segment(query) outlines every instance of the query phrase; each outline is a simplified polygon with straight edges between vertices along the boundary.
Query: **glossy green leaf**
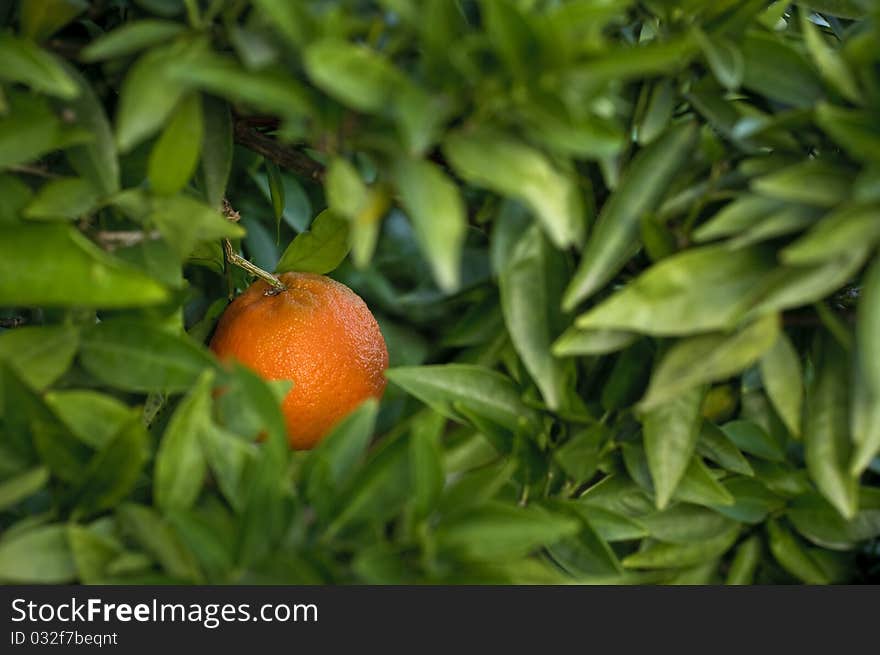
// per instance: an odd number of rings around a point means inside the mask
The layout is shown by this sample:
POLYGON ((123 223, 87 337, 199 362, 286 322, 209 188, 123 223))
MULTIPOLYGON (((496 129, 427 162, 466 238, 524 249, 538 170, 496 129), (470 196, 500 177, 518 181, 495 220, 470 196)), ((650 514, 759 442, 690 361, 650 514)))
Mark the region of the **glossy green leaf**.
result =
POLYGON ((850 392, 850 383, 846 355, 834 341, 827 337, 820 346, 815 359, 816 375, 807 392, 804 429, 805 457, 809 474, 825 498, 846 518, 852 519, 857 510, 857 481, 849 475, 848 468, 851 455, 851 444, 848 419, 850 392))
POLYGON ((234 150, 233 137, 233 125, 229 104, 212 97, 202 97, 204 133, 201 143, 201 154, 200 158, 205 197, 210 207, 221 208, 232 167, 234 150))
POLYGON ((534 506, 518 507, 497 503, 487 503, 444 522, 437 528, 436 539, 440 547, 461 553, 465 558, 490 561, 521 556, 543 545, 551 545, 566 537, 576 534, 579 528, 579 522, 571 517, 553 514, 534 506))
POLYGON ((102 449, 131 419, 131 410, 125 403, 111 396, 90 390, 61 390, 48 392, 44 397, 47 404, 61 420, 80 441, 96 449, 102 449))
POLYGON ((25 471, 0 481, 0 510, 6 510, 43 489, 51 476, 47 468, 40 466, 25 471))
POLYGON ((0 58, 4 63, 0 75, 1 81, 26 84, 35 90, 67 99, 74 98, 78 92, 76 83, 71 79, 55 56, 37 46, 33 42, 16 37, 10 34, 0 35, 0 58))
POLYGON ((423 251, 431 263, 437 285, 446 292, 454 291, 458 287, 460 280, 461 254, 467 222, 465 208, 458 189, 439 167, 432 163, 421 160, 399 160, 394 167, 394 179, 404 208, 413 224, 417 238, 423 251))
POLYGON ((123 530, 144 547, 160 564, 164 571, 178 580, 195 582, 200 580, 201 574, 197 567, 197 563, 193 555, 182 543, 180 538, 166 520, 149 507, 132 503, 125 503, 117 509, 117 516, 123 530))
POLYGON ((598 355, 611 353, 626 347, 635 341, 638 337, 636 333, 611 329, 581 330, 571 328, 563 333, 552 345, 552 353, 558 357, 567 357, 579 355, 598 355))
POLYGON ((569 311, 608 282, 621 268, 625 260, 636 248, 640 220, 645 213, 654 210, 668 190, 670 182, 687 160, 695 143, 697 130, 694 124, 686 123, 669 129, 665 135, 639 153, 628 168, 628 173, 614 192, 600 215, 584 251, 581 262, 570 283, 563 299, 563 307, 569 311))
POLYGON ((844 169, 823 160, 808 160, 755 179, 751 184, 752 190, 770 198, 791 202, 795 202, 824 207, 832 207, 846 200, 849 196, 851 184, 851 175, 844 169))
POLYGON ((22 0, 20 7, 20 24, 24 35, 36 41, 42 41, 56 32, 86 10, 89 5, 85 0, 22 0))
POLYGON ((774 344, 779 334, 779 317, 771 313, 731 334, 714 334, 692 337, 678 342, 669 350, 656 367, 646 394, 640 404, 643 410, 651 409, 671 400, 684 391, 702 384, 728 378, 740 372, 758 360, 774 344))
POLYGON ((806 12, 800 12, 800 24, 808 51, 813 61, 825 82, 834 88, 846 98, 852 102, 859 103, 861 99, 861 94, 855 77, 845 61, 838 51, 828 44, 819 29, 810 19, 806 12))
POLYGON ((693 454, 699 433, 700 419, 700 405, 705 391, 701 386, 680 394, 665 404, 645 413, 642 421, 644 433, 645 450, 655 490, 655 501, 658 508, 662 509, 667 505, 686 470, 693 454))
POLYGON ((11 366, 21 378, 33 388, 39 390, 46 388, 54 382, 70 367, 79 344, 79 332, 74 326, 28 326, 0 333, 0 360, 11 366))
POLYGON ((713 461, 726 470, 748 476, 753 476, 754 472, 748 461, 740 451, 720 428, 710 421, 704 420, 702 423, 696 449, 699 454, 713 461))
POLYGON ((755 573, 760 562, 762 551, 761 540, 756 536, 752 536, 737 546, 735 554, 730 566, 725 582, 728 585, 746 585, 750 584, 754 581, 755 573))
POLYGON ((74 229, 60 225, 29 225, 12 229, 0 227, 0 305, 15 306, 63 306, 126 307, 153 304, 166 300, 167 294, 165 288, 133 267, 105 253, 74 229))
POLYGON ((486 130, 472 132, 455 131, 448 135, 443 145, 443 151, 456 173, 473 184, 487 188, 502 195, 520 200, 534 213, 552 242, 559 248, 582 244, 584 235, 583 204, 571 174, 558 168, 539 151, 507 135, 486 130))
POLYGON ((75 219, 83 217, 95 208, 100 194, 90 181, 80 178, 58 178, 50 181, 43 185, 24 211, 24 216, 31 219, 44 220, 75 219))
POLYGON ((453 408, 453 403, 460 403, 475 413, 492 421, 503 427, 514 430, 521 426, 537 424, 537 414, 524 404, 510 379, 498 373, 479 366, 460 364, 446 364, 417 367, 399 367, 386 371, 386 378, 445 415, 460 420, 453 408))
POLYGON ((81 344, 80 361, 84 368, 104 383, 124 390, 145 392, 150 391, 174 392, 189 389, 206 369, 216 365, 206 350, 184 337, 176 336, 149 323, 126 320, 117 320, 101 323, 84 331, 81 344))
POLYGON ((210 429, 211 393, 214 377, 212 371, 208 370, 201 374, 194 386, 176 409, 163 435, 156 455, 154 496, 156 504, 164 510, 187 509, 193 505, 203 484, 206 471, 206 464, 200 441, 200 432, 210 429))
POLYGON ((437 504, 442 493, 445 480, 445 474, 443 460, 443 451, 441 439, 446 422, 442 416, 432 412, 424 417, 420 422, 414 425, 411 431, 409 453, 412 480, 414 484, 413 511, 416 517, 427 517, 437 504))
POLYGON ((774 557, 784 569, 797 578, 809 584, 828 584, 830 581, 824 571, 786 527, 774 520, 767 524, 770 550, 774 557))
POLYGON ((554 337, 553 318, 559 303, 559 284, 554 284, 552 264, 555 255, 536 225, 526 231, 514 246, 500 273, 501 304, 506 324, 514 346, 537 384, 546 403, 552 409, 557 409, 562 401, 566 379, 565 366, 550 354, 550 347, 554 337))
POLYGON ((818 104, 815 111, 817 124, 836 142, 856 158, 875 162, 880 160, 880 129, 870 111, 846 109, 823 102, 818 104))
POLYGON ((82 52, 83 60, 90 62, 99 61, 129 55, 144 49, 167 41, 185 31, 184 26, 175 22, 148 18, 122 25, 94 40, 82 52))
POLYGON ((806 60, 794 47, 768 34, 755 32, 748 34, 741 44, 745 62, 743 83, 746 88, 783 103, 797 107, 810 107, 822 94, 821 84, 806 60))
POLYGON ((53 524, 39 527, 6 536, 0 543, 0 579, 8 584, 25 583, 60 584, 72 582, 76 576, 76 568, 66 536, 65 525, 53 524))
POLYGON ((660 261, 623 288, 577 319, 576 326, 581 329, 608 329, 666 336, 725 329, 733 327, 756 283, 770 270, 771 262, 767 252, 759 247, 730 251, 720 246, 707 246, 689 250, 660 261))
POLYGON ((333 270, 342 262, 349 250, 349 221, 328 208, 316 217, 308 230, 296 236, 287 247, 276 267, 276 272, 300 271, 324 274, 333 270))
POLYGON ((803 402, 803 374, 799 356, 787 335, 783 331, 778 336, 771 348, 764 354, 760 361, 761 376, 769 399, 791 434, 798 438, 801 433, 801 418, 803 402))
POLYGON ((628 556, 623 559, 623 566, 627 568, 675 568, 699 564, 720 556, 733 546, 739 533, 739 526, 734 525, 715 536, 695 543, 679 544, 672 544, 659 542, 651 545, 644 549, 628 556))
POLYGON ((848 253, 880 241, 880 228, 877 224, 878 207, 870 205, 845 205, 824 218, 806 234, 783 250, 782 258, 786 263, 794 265, 805 265, 816 264, 844 256, 848 253))
POLYGON ((158 194, 169 195, 175 194, 187 184, 197 165, 201 151, 204 129, 201 96, 197 93, 186 95, 174 110, 151 152, 148 167, 148 177, 152 190, 158 194))

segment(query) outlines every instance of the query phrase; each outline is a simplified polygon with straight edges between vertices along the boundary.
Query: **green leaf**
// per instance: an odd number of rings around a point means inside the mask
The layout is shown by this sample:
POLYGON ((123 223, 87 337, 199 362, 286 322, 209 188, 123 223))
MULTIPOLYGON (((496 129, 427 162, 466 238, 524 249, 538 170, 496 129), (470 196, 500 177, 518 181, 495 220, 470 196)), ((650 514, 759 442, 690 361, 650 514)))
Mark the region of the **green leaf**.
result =
POLYGON ((52 110, 45 98, 17 92, 9 93, 7 110, 0 113, 0 168, 23 164, 38 158, 54 150, 82 143, 91 137, 88 133, 75 127, 66 126, 52 110))
POLYGON ((751 31, 742 42, 742 49, 745 61, 743 85, 756 93, 795 107, 810 107, 821 97, 822 91, 821 85, 805 58, 783 40, 773 35, 751 31))
POLYGON ((71 79, 55 56, 40 48, 32 42, 3 33, 0 37, 0 58, 4 63, 0 73, 0 80, 12 83, 22 83, 37 91, 68 99, 76 97, 78 90, 77 84, 71 79))
POLYGON ((545 547, 554 561, 575 577, 579 577, 592 574, 610 573, 622 573, 623 569, 614 551, 593 526, 589 519, 590 511, 580 504, 571 502, 556 502, 551 505, 552 508, 567 512, 580 519, 580 530, 577 535, 556 542, 545 547))
POLYGON ((771 268, 772 263, 768 251, 756 247, 730 251, 721 246, 706 246, 688 250, 658 262, 634 280, 576 320, 576 326, 581 329, 606 329, 641 332, 647 334, 670 336, 726 329, 734 326, 755 286, 771 268))
POLYGON ((456 173, 472 184, 483 187, 502 195, 520 200, 534 213, 555 246, 561 249, 572 245, 579 246, 584 238, 583 204, 572 174, 558 169, 539 151, 509 136, 486 129, 472 132, 457 131, 448 135, 443 145, 443 151, 456 173))
POLYGON ((734 90, 740 86, 743 80, 745 65, 744 57, 735 43, 723 36, 707 35, 696 29, 695 34, 709 66, 713 74, 720 84, 727 89, 734 90))
POLYGON ((581 330, 570 328, 559 337, 552 345, 552 354, 557 357, 566 357, 582 355, 599 355, 611 353, 626 347, 635 341, 639 337, 636 333, 609 329, 581 330))
POLYGON ((722 431, 738 448, 750 454, 767 460, 780 462, 785 459, 785 454, 780 444, 757 423, 746 420, 733 420, 722 426, 722 431))
POLYGON ((880 395, 876 394, 870 389, 861 370, 864 361, 857 363, 857 373, 855 377, 852 404, 850 414, 850 423, 854 447, 850 467, 850 471, 853 476, 858 476, 869 466, 874 458, 880 451, 880 395))
POLYGON ((340 511, 333 519, 326 531, 324 538, 330 540, 345 528, 360 523, 379 523, 396 514, 411 496, 413 486, 410 476, 410 465, 408 443, 403 439, 397 439, 383 445, 352 480, 348 489, 339 502, 340 511))
POLYGON ((185 96, 174 110, 160 137, 151 150, 148 167, 148 177, 152 190, 161 195, 172 195, 184 188, 195 170, 199 160, 204 130, 201 97, 199 93, 192 93, 185 96))
POLYGON ((663 509, 668 503, 686 470, 694 452, 699 433, 700 421, 700 407, 705 390, 701 386, 680 394, 663 405, 645 413, 642 420, 646 455, 655 490, 655 501, 658 509, 663 509))
POLYGON ((312 97, 307 88, 287 72, 277 69, 254 71, 243 68, 233 59, 205 53, 199 53, 191 59, 180 60, 169 63, 168 74, 174 84, 198 89, 225 98, 230 101, 241 102, 260 110, 299 121, 315 113, 312 97))
POLYGON ((761 541, 758 536, 752 536, 737 546, 735 554, 730 566, 725 582, 728 585, 748 585, 753 583, 756 570, 760 562, 762 550, 761 541))
POLYGON ((243 229, 223 216, 219 211, 192 197, 183 195, 167 196, 151 196, 139 189, 131 189, 117 195, 110 201, 135 220, 154 225, 181 259, 188 257, 200 243, 222 238, 238 238, 244 235, 243 229))
POLYGON ((82 61, 93 62, 123 57, 169 40, 185 31, 185 26, 180 23, 156 19, 142 19, 137 21, 126 23, 104 34, 90 43, 81 53, 82 61))
POLYGON ((80 581, 85 584, 100 584, 105 578, 105 574, 110 563, 123 553, 123 547, 116 539, 102 533, 95 529, 75 524, 68 524, 67 529, 67 536, 80 581))
POLYGON ((860 542, 880 536, 880 500, 876 488, 863 487, 859 496, 859 510, 851 520, 845 520, 833 506, 818 494, 807 494, 799 497, 792 502, 787 510, 786 515, 798 532, 821 547, 837 550, 850 550, 860 542))
POLYGON ((12 229, 0 227, 0 305, 13 306, 80 306, 113 308, 154 304, 166 300, 167 294, 165 288, 136 269, 105 253, 74 229, 63 225, 27 225, 12 229))
POLYGON ((714 536, 695 543, 675 544, 656 542, 640 551, 632 554, 623 559, 622 563, 625 568, 676 568, 696 565, 716 558, 728 551, 734 544, 739 534, 740 529, 738 525, 732 525, 722 532, 714 536))
POLYGON ((796 4, 808 7, 816 11, 829 15, 847 19, 854 19, 863 17, 866 12, 865 8, 868 4, 861 0, 809 0, 804 2, 799 2, 796 4))
POLYGON ((718 511, 734 505, 735 500, 727 488, 716 479, 715 474, 704 463, 701 457, 694 456, 691 460, 681 479, 673 496, 675 500, 706 506, 718 511))
POLYGON ((423 252, 431 264, 438 285, 444 292, 451 292, 457 289, 460 281, 461 255, 467 223, 465 207, 457 187, 438 166, 428 161, 411 159, 400 159, 394 165, 394 180, 404 208, 414 227, 417 240, 423 252))
POLYGON ((783 507, 785 501, 767 488, 762 482, 755 478, 736 476, 732 476, 724 480, 723 487, 732 501, 725 504, 721 503, 711 506, 714 510, 730 518, 744 523, 755 524, 763 522, 770 513, 775 513, 783 507))
POLYGON ((302 478, 305 482, 308 498, 320 508, 328 506, 328 499, 337 497, 341 489, 345 488, 358 466, 364 458, 374 431, 378 405, 373 399, 368 399, 336 425, 327 436, 323 438, 310 454, 303 468, 302 478))
POLYGON ((131 414, 130 408, 123 402, 111 396, 88 390, 59 390, 45 394, 45 402, 77 438, 84 443, 96 449, 101 449, 120 432, 126 423, 130 422, 131 414))
POLYGON ((783 207, 784 203, 779 200, 751 194, 747 194, 736 197, 733 201, 728 203, 708 220, 700 225, 693 233, 694 239, 698 242, 705 242, 719 238, 738 234, 760 223, 783 207))
POLYGON ((739 450, 718 426, 705 419, 701 426, 696 449, 699 454, 713 461, 726 470, 748 476, 753 476, 754 472, 748 461, 739 450))
POLYGON ((751 189, 759 194, 772 198, 789 202, 801 203, 823 207, 833 207, 849 199, 852 180, 852 175, 843 167, 824 160, 813 159, 801 162, 755 179, 751 182, 751 189))
POLYGON ((579 267, 575 273, 563 298, 563 307, 569 312, 612 279, 637 247, 640 221, 645 213, 654 211, 668 190, 672 180, 689 157, 696 140, 697 126, 689 122, 669 128, 665 135, 639 153, 628 166, 624 177, 605 205, 583 253, 579 267))
POLYGON ((381 113, 390 103, 395 87, 404 83, 403 75, 380 54, 366 47, 334 38, 325 38, 310 44, 304 51, 303 58, 305 69, 314 84, 342 102, 357 110, 374 113, 381 113))
POLYGON ((836 142, 855 158, 870 161, 880 161, 880 132, 874 116, 870 111, 846 109, 823 102, 817 105, 815 112, 816 123, 836 142))
POLYGON ((23 35, 38 42, 46 39, 89 8, 89 4, 84 0, 22 0, 20 7, 20 22, 23 35))
POLYGON ((200 160, 206 201, 213 208, 221 208, 232 167, 234 151, 232 118, 229 105, 221 100, 209 96, 202 98, 204 133, 201 144, 201 153, 200 160))
POLYGON ((38 466, 7 478, 0 482, 0 510, 6 510, 43 489, 49 480, 50 472, 46 467, 38 466))
POLYGON ((172 65, 178 65, 180 60, 189 61, 189 52, 192 48, 189 44, 183 42, 179 44, 151 50, 137 60, 127 73, 121 87, 116 119, 116 141, 120 151, 127 152, 152 135, 164 125, 186 91, 184 84, 173 78, 170 72, 172 65))
POLYGON ((276 234, 280 234, 280 226, 285 207, 285 198, 283 181, 278 166, 273 162, 265 160, 266 174, 269 190, 276 226, 276 234))
POLYGON ((102 194, 109 194, 117 192, 120 186, 120 174, 115 141, 113 135, 112 129, 102 102, 88 80, 72 66, 65 64, 65 70, 78 86, 79 92, 75 99, 65 101, 63 111, 72 112, 76 118, 75 125, 91 133, 92 139, 84 143, 75 145, 66 150, 67 157, 73 169, 82 177, 90 182, 92 186, 102 194))
POLYGON ((95 208, 100 194, 90 181, 80 178, 61 178, 52 180, 42 186, 39 191, 23 212, 24 216, 31 219, 46 220, 68 219, 72 220, 82 217, 95 208))
POLYGON ((699 385, 732 377, 750 366, 772 347, 779 334, 779 317, 774 314, 769 314, 731 334, 716 334, 702 335, 682 340, 671 347, 655 369, 645 396, 639 405, 644 411, 667 402, 686 390, 699 385))
POLYGON ((751 307, 745 318, 797 307, 822 300, 848 282, 864 264, 870 252, 868 247, 858 247, 851 250, 848 254, 817 265, 809 266, 784 266, 778 267, 767 275, 756 286, 748 303, 751 307))
POLYGON ((194 504, 203 485, 207 467, 200 442, 200 433, 210 429, 211 393, 215 375, 210 369, 202 373, 193 387, 176 409, 160 441, 155 461, 154 484, 153 492, 156 505, 165 511, 176 509, 188 509, 194 504))
POLYGON ((858 348, 861 364, 861 375, 871 393, 875 396, 880 396, 880 258, 876 258, 864 276, 862 287, 862 296, 859 303, 856 330, 858 348))
POLYGON ((808 472, 824 497, 847 519, 853 518, 857 510, 857 480, 849 476, 849 462, 851 455, 851 446, 848 417, 850 394, 850 383, 846 353, 829 337, 819 344, 814 362, 816 371, 815 377, 807 392, 806 415, 804 427, 805 455, 808 472))
POLYGON ((148 437, 139 412, 129 413, 129 420, 115 436, 110 439, 90 461, 74 494, 77 513, 90 514, 115 507, 132 491, 148 458, 148 437))
POLYGON ((860 103, 862 98, 856 79, 845 61, 836 50, 828 44, 817 26, 811 21, 807 12, 800 12, 800 24, 808 51, 820 74, 826 83, 833 87, 847 99, 855 103, 860 103))
POLYGON ((520 426, 534 426, 539 422, 536 412, 524 404, 510 379, 498 373, 480 366, 463 364, 447 364, 415 367, 397 367, 386 371, 386 378, 444 415, 457 420, 462 418, 453 410, 453 404, 459 403, 475 413, 511 430, 515 430, 520 426))
POLYGON ((534 506, 520 507, 491 502, 451 517, 438 526, 435 535, 438 547, 455 552, 468 559, 493 561, 520 557, 541 546, 553 544, 564 538, 576 535, 580 528, 580 522, 568 516, 553 514, 534 506))
POLYGON ((298 271, 325 274, 334 270, 341 264, 349 250, 349 221, 330 209, 326 209, 316 217, 308 230, 297 235, 290 243, 282 255, 275 270, 279 273, 290 271, 298 271))
POLYGON ((7 536, 0 541, 0 579, 9 584, 60 584, 72 582, 76 577, 76 568, 66 536, 66 528, 61 523, 37 527, 7 536))
POLYGON ((566 378, 566 371, 562 362, 552 356, 550 348, 554 338, 553 319, 558 312, 560 290, 551 267, 555 260, 553 251, 535 224, 521 235, 500 272, 499 284, 501 293, 501 304, 507 328, 514 346, 541 391, 541 395, 549 408, 558 409, 564 397, 566 378))
POLYGON ((155 391, 171 392, 189 389, 198 379, 204 370, 215 366, 214 361, 204 348, 184 337, 173 335, 149 323, 123 319, 100 323, 85 330, 82 337, 80 360, 84 368, 105 384, 125 390, 142 392, 155 391))
POLYGON ((437 413, 431 412, 420 421, 414 424, 411 430, 409 455, 410 459, 411 473, 414 489, 412 504, 414 513, 417 518, 426 518, 438 503, 445 482, 442 445, 441 440, 442 432, 446 424, 446 419, 437 413))
POLYGON ((781 331, 773 345, 763 356, 760 361, 760 370, 765 389, 770 400, 791 434, 798 438, 801 433, 801 417, 803 402, 803 374, 798 354, 787 335, 781 331))
POLYGON ((0 333, 0 360, 6 363, 28 384, 34 389, 41 390, 51 385, 70 367, 79 344, 79 332, 74 326, 26 326, 0 333))
POLYGON ((770 550, 774 557, 784 569, 797 578, 809 584, 828 584, 830 580, 823 570, 789 530, 774 519, 767 523, 770 550))
POLYGON ((652 538, 665 542, 686 544, 711 539, 728 530, 732 527, 732 521, 720 514, 710 509, 696 505, 692 505, 685 503, 678 503, 664 510, 639 517, 639 524, 644 525, 652 538))
POLYGON ((30 187, 21 180, 18 176, 0 174, 0 197, 4 197, 4 202, 0 204, 0 226, 5 225, 13 225, 19 223, 22 210, 27 205, 34 194, 30 187))
POLYGON ((782 251, 782 259, 786 264, 797 265, 819 264, 835 258, 843 257, 854 250, 877 243, 880 239, 880 228, 876 219, 878 210, 877 205, 845 205, 825 217, 811 230, 782 251))
MULTIPOLYGON (((255 445, 237 435, 209 422, 205 422, 197 432, 205 461, 222 494, 236 512, 241 512, 245 504, 245 474, 258 455, 255 445)), ((171 513, 178 512, 177 507, 171 513)))
POLYGON ((127 502, 117 509, 117 517, 124 532, 130 535, 155 557, 166 572, 178 580, 194 582, 200 581, 202 576, 194 556, 184 545, 169 523, 151 508, 127 502))

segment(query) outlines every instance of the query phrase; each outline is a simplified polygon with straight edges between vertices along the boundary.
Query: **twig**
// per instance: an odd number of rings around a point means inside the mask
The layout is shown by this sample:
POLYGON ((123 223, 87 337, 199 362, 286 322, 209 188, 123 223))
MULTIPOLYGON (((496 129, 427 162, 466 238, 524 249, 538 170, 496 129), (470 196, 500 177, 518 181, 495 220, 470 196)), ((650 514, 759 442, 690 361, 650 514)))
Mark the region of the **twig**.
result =
MULTIPOLYGON (((228 264, 236 265, 251 274, 263 280, 272 287, 266 291, 266 295, 275 295, 288 289, 279 278, 272 274, 257 266, 243 257, 236 253, 232 246, 231 242, 228 238, 223 240, 223 246, 228 268, 228 264)), ((233 222, 238 222, 240 219, 240 215, 231 205, 228 200, 224 198, 223 203, 223 212, 227 219, 233 222)))
POLYGON ((49 179, 53 179, 61 177, 61 176, 38 166, 28 165, 15 165, 7 167, 7 170, 49 179))
POLYGON ((120 247, 128 247, 146 241, 155 240, 161 238, 160 231, 154 230, 149 232, 139 231, 99 231, 94 236, 96 241, 106 250, 113 250, 120 247))
POLYGON ((0 328, 16 328, 21 326, 27 323, 27 321, 24 317, 20 316, 15 316, 11 317, 5 318, 0 318, 0 328))
POLYGON ((300 150, 283 145, 275 139, 252 127, 247 120, 237 119, 234 125, 234 136, 235 142, 273 162, 278 165, 291 171, 300 176, 319 181, 324 175, 324 166, 307 155, 300 150))

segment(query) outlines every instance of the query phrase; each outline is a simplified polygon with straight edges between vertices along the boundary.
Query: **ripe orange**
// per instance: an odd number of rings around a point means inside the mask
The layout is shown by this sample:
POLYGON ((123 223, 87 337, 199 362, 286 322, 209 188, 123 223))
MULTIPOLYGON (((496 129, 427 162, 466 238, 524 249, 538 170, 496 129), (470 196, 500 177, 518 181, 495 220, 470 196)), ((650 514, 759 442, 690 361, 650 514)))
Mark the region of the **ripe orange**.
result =
POLYGON ((288 289, 273 294, 265 280, 258 280, 232 302, 221 317, 209 347, 222 359, 234 358, 268 380, 292 380, 294 385, 283 401, 282 407, 291 446, 297 449, 308 449, 317 444, 333 425, 368 397, 381 397, 386 383, 383 373, 388 364, 387 347, 376 320, 362 299, 345 285, 322 275, 307 273, 285 273, 278 276, 288 289))

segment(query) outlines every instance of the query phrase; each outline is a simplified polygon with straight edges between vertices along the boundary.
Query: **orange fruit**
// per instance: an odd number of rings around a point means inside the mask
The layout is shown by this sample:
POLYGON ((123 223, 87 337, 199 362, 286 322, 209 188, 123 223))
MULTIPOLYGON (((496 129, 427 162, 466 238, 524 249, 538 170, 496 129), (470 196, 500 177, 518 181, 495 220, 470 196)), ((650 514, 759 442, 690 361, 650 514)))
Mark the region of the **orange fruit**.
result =
POLYGON ((383 373, 388 364, 387 347, 376 320, 362 299, 345 285, 322 275, 290 272, 279 275, 287 290, 276 292, 263 280, 256 281, 230 304, 220 319, 209 346, 222 359, 235 359, 268 380, 291 380, 294 385, 282 402, 289 441, 294 449, 310 449, 339 421, 368 397, 380 398, 387 383, 383 373))

